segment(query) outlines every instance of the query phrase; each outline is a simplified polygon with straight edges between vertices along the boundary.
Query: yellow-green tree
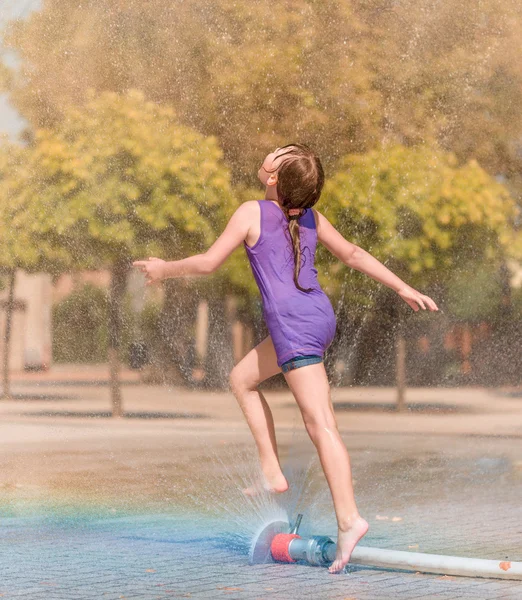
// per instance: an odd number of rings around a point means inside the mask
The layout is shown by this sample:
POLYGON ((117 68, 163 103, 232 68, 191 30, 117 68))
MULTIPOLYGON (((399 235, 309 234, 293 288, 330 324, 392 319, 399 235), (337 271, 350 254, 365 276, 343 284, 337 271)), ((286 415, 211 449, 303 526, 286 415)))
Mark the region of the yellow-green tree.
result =
MULTIPOLYGON (((321 203, 324 213, 337 229, 349 240, 367 250, 408 283, 426 293, 436 285, 443 290, 459 270, 470 272, 479 265, 497 269, 508 255, 520 255, 522 241, 516 231, 515 224, 519 209, 504 186, 485 172, 475 160, 459 165, 455 156, 430 145, 407 147, 399 145, 386 145, 365 155, 348 155, 341 160, 335 173, 326 183, 321 203)), ((334 296, 339 296, 344 286, 345 297, 354 305, 370 306, 385 290, 355 271, 346 278, 346 266, 333 260, 321 247, 318 252, 318 261, 323 263, 320 276, 323 287, 334 296)), ((399 313, 394 316, 402 321, 399 313)), ((402 343, 399 336, 399 351, 402 343)))
POLYGON ((55 274, 65 269, 69 261, 69 256, 65 248, 54 248, 47 240, 37 240, 33 233, 38 226, 31 211, 31 196, 26 188, 29 172, 29 165, 27 161, 27 151, 22 146, 9 143, 5 137, 0 142, 0 268, 7 280, 7 299, 5 307, 5 328, 3 334, 2 394, 5 399, 10 397, 9 363, 12 320, 14 305, 14 292, 17 268, 32 272, 45 271, 55 274))
POLYGON ((124 96, 112 92, 98 95, 91 91, 84 107, 68 107, 62 121, 53 129, 37 129, 30 147, 30 169, 27 193, 32 197, 31 210, 37 224, 37 235, 55 248, 66 248, 77 267, 111 268, 111 280, 109 302, 109 359, 111 372, 113 415, 122 415, 121 394, 118 382, 121 306, 128 272, 133 258, 161 254, 173 259, 202 251, 208 247, 223 228, 235 205, 230 189, 228 172, 222 161, 222 154, 214 138, 205 137, 179 123, 172 109, 146 100, 141 92, 132 90, 124 96))
POLYGON ((364 149, 378 133, 379 111, 374 111, 378 95, 372 88, 373 69, 365 58, 373 55, 366 47, 383 32, 362 23, 356 9, 344 1, 331 3, 257 2, 217 0, 211 3, 156 0, 146 3, 115 3, 111 0, 78 4, 69 0, 47 0, 39 13, 33 13, 27 20, 9 24, 5 34, 6 44, 16 50, 22 60, 10 87, 14 103, 34 126, 48 126, 59 120, 66 104, 82 102, 87 88, 124 92, 130 87, 146 90, 147 96, 161 103, 173 106, 182 122, 206 134, 217 136, 237 179, 253 182, 261 154, 272 144, 281 144, 306 132, 307 139, 323 154, 335 154, 338 148, 329 142, 340 134, 351 149, 364 149))
POLYGON ((474 156, 491 173, 503 172, 514 180, 522 169, 517 147, 521 131, 521 41, 522 5, 512 0, 485 0, 471 5, 453 0, 440 0, 429 5, 415 0, 388 1, 337 0, 326 2, 224 0, 206 1, 152 0, 143 2, 48 0, 29 19, 9 24, 4 35, 7 45, 17 51, 22 63, 10 80, 13 102, 33 126, 48 126, 60 120, 65 105, 83 103, 87 88, 124 92, 131 87, 144 89, 150 99, 173 106, 181 121, 207 135, 216 135, 236 179, 253 183, 262 151, 295 140, 309 142, 329 165, 341 155, 367 152, 383 139, 419 144, 431 136, 464 160, 474 156))
MULTIPOLYGON (((520 212, 507 189, 483 170, 474 159, 460 166, 455 156, 429 145, 406 147, 399 145, 386 145, 363 155, 348 155, 339 162, 336 172, 326 183, 321 201, 325 213, 334 225, 350 240, 366 249, 415 286, 426 287, 435 282, 444 284, 455 269, 471 263, 493 262, 512 253, 516 253, 520 244, 515 229, 515 219, 520 212)), ((346 268, 341 264, 330 266, 328 280, 323 283, 335 293, 342 278, 337 276, 346 268)))

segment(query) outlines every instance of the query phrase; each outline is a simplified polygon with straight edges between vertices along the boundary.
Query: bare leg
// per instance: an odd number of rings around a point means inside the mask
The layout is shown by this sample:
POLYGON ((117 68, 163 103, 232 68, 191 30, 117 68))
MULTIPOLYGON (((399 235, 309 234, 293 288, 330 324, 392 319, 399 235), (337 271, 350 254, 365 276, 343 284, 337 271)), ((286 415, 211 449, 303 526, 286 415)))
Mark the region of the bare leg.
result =
POLYGON ((272 339, 268 336, 245 356, 233 369, 229 378, 231 388, 244 414, 252 433, 258 449, 264 480, 257 483, 253 486, 242 491, 247 495, 255 495, 263 490, 278 493, 288 490, 288 483, 282 472, 279 461, 273 418, 271 411, 261 391, 256 388, 262 381, 280 372, 272 339))
POLYGON ((354 547, 368 530, 368 524, 359 514, 354 497, 349 454, 338 431, 330 395, 330 388, 323 362, 291 370, 284 374, 286 380, 300 408, 307 431, 317 450, 332 496, 338 524, 338 537, 336 558, 329 570, 333 573, 341 571, 348 562, 354 547))

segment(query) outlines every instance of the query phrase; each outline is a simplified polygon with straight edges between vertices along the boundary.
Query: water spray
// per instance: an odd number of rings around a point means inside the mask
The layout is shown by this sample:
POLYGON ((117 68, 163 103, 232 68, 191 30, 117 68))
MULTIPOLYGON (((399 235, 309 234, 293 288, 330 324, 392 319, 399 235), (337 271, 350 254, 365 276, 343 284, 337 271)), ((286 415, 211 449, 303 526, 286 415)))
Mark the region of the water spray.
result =
MULTIPOLYGON (((491 560, 402 551, 356 546, 351 555, 349 563, 376 567, 409 570, 418 572, 464 576, 522 580, 522 562, 491 560)), ((300 560, 315 566, 328 566, 334 561, 336 553, 336 543, 328 536, 313 536, 303 539, 298 533, 303 515, 299 514, 292 528, 288 522, 278 520, 270 522, 257 533, 252 542, 249 555, 249 564, 262 564, 272 562, 294 563, 300 560)))

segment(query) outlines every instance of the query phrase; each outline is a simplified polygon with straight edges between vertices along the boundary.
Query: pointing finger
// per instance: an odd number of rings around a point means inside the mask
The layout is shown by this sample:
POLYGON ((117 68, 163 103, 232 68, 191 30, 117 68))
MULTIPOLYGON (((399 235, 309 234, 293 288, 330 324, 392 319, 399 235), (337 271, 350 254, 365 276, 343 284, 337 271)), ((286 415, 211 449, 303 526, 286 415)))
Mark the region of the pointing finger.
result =
POLYGON ((423 299, 426 303, 428 307, 432 310, 438 310, 438 308, 436 304, 429 296, 423 295, 422 297, 423 299))
POLYGON ((429 301, 429 305, 432 310, 438 310, 438 307, 434 301, 430 298, 429 301))

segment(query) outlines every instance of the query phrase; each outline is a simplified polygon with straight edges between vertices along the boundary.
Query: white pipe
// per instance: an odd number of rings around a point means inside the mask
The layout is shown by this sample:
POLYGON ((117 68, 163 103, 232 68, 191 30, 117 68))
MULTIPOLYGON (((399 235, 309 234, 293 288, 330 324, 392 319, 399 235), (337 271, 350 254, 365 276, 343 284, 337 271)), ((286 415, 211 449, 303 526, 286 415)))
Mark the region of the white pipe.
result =
POLYGON ((379 567, 396 568, 432 573, 465 576, 522 580, 522 562, 458 557, 453 556, 400 551, 356 546, 352 552, 349 563, 360 564, 379 567))

